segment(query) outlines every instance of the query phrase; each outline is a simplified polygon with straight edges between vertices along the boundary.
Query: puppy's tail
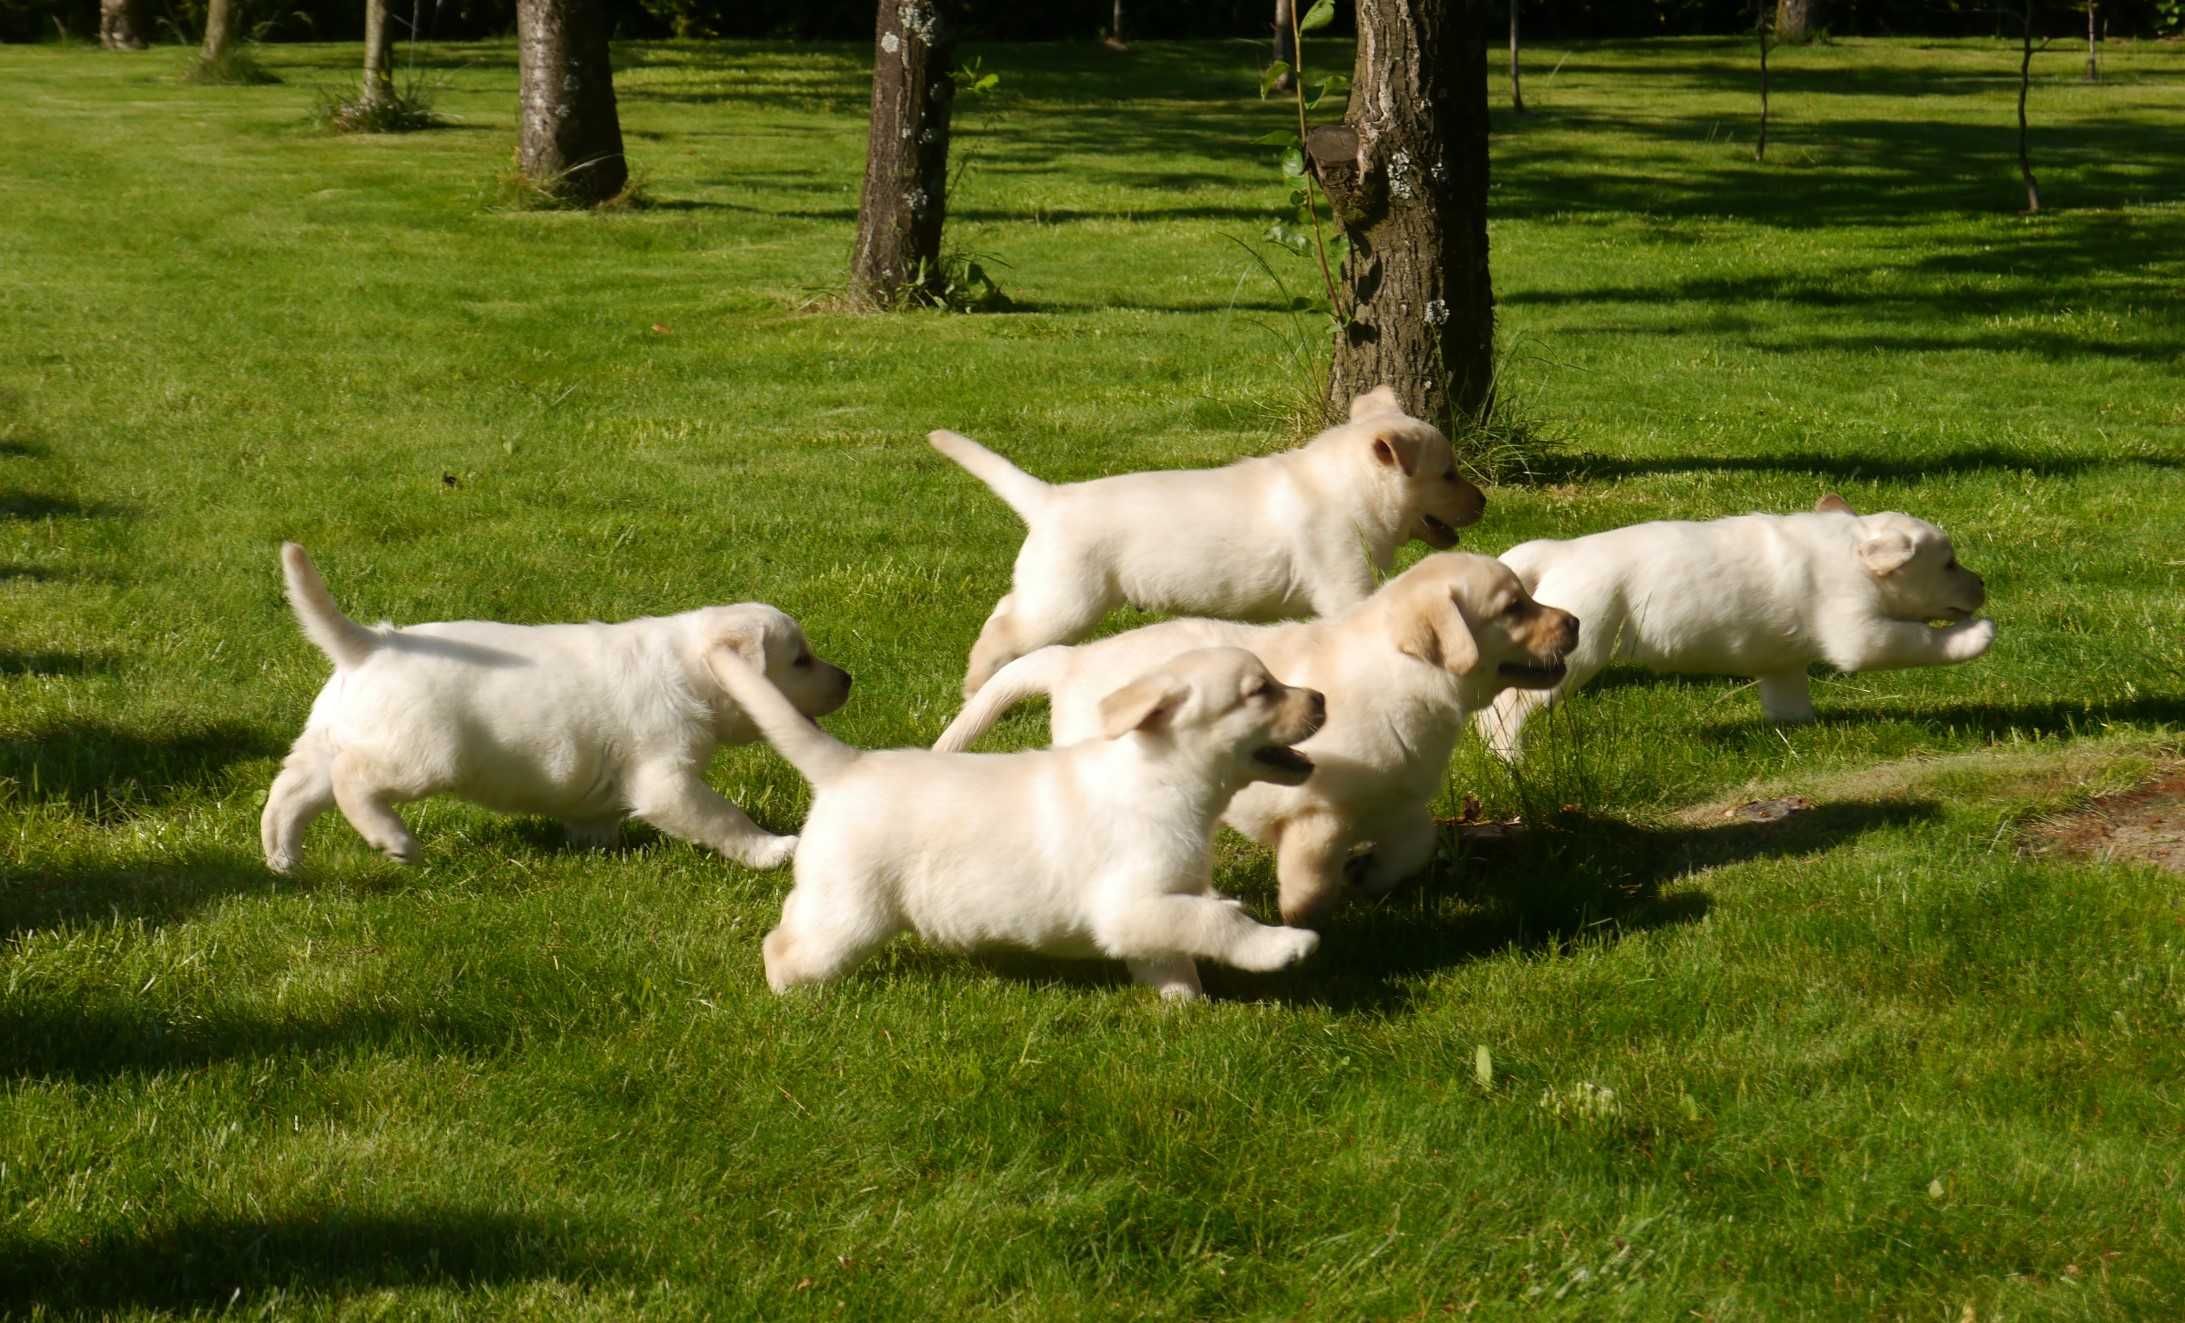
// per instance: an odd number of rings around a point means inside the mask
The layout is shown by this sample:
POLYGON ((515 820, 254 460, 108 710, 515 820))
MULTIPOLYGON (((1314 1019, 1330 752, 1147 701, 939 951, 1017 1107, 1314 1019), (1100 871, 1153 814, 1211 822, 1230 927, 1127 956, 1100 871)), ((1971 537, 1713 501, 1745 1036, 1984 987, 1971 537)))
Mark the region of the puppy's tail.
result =
POLYGON ((1060 665, 1070 649, 1062 645, 1050 645, 1013 660, 988 679, 932 747, 937 752, 963 752, 1015 705, 1033 696, 1050 695, 1060 665))
POLYGON ((337 668, 355 667, 363 662, 377 647, 380 635, 346 616, 335 603, 313 563, 300 545, 289 541, 280 548, 288 599, 304 635, 333 661, 337 668))
POLYGON ((721 685, 752 720, 766 740, 814 786, 822 786, 857 762, 860 751, 834 738, 795 708, 773 683, 728 648, 709 651, 706 662, 721 685))
POLYGON ((969 438, 948 430, 937 430, 929 433, 929 441, 936 449, 977 477, 1028 523, 1046 504, 1050 485, 1031 476, 1004 458, 969 438))

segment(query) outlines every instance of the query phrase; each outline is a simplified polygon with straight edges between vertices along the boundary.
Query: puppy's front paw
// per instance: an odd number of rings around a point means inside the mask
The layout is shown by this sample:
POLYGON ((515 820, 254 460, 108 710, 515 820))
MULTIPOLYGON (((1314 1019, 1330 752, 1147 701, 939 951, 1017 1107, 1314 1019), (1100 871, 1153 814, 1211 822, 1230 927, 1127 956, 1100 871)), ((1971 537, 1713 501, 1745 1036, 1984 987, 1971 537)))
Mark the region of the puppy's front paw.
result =
POLYGON ((289 874, 294 866, 295 860, 292 854, 283 852, 268 854, 265 859, 267 868, 273 873, 285 876, 289 874))
POLYGON ((769 837, 744 849, 740 856, 741 861, 751 867, 763 870, 776 868, 788 863, 793 859, 799 840, 796 835, 769 837))
POLYGON ((1981 657, 1991 646, 1998 631, 1995 622, 1989 618, 1980 618, 1949 626, 1943 631, 1947 640, 1947 649, 1952 661, 1966 661, 1981 657))
POLYGON ((1240 947, 1235 963, 1239 968, 1254 972, 1272 972, 1302 961, 1316 950, 1320 939, 1317 933, 1303 929, 1287 927, 1264 927, 1240 947))

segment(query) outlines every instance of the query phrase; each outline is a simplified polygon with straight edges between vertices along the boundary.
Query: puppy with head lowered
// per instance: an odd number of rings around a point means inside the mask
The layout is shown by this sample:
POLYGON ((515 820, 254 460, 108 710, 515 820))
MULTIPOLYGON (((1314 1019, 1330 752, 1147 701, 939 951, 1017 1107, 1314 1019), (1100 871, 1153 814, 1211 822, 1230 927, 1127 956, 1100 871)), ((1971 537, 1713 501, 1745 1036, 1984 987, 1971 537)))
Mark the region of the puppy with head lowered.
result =
POLYGON ((1249 649, 1274 670, 1327 693, 1331 719, 1303 749, 1316 771, 1301 785, 1261 784, 1244 788, 1229 805, 1223 822, 1276 850, 1281 909, 1286 922, 1310 925, 1341 897, 1348 878, 1369 892, 1382 892, 1418 872, 1430 859, 1435 837, 1430 805, 1444 783, 1451 753, 1468 717, 1509 686, 1546 687, 1563 677, 1563 658, 1577 644, 1578 622, 1568 613, 1536 604, 1513 573, 1491 557, 1454 553, 1427 557, 1349 611, 1324 621, 1258 626, 1193 618, 1159 623, 1079 647, 1047 647, 1004 666, 964 709, 934 747, 962 750, 1012 705, 1037 694, 1050 698, 1053 739, 1078 739, 1098 721, 1098 700, 1116 681, 1186 650, 1224 644, 1249 649))
POLYGON ((1023 519, 1029 531, 1015 561, 1012 589, 995 607, 971 653, 964 690, 968 698, 1008 661, 1043 645, 1082 638, 1109 610, 1120 605, 1230 619, 1270 620, 1339 614, 1373 592, 1375 568, 1386 572, 1398 547, 1415 538, 1448 549, 1485 508, 1481 490, 1459 475, 1450 443, 1434 426, 1404 414, 1392 389, 1384 385, 1353 400, 1349 420, 1289 452, 1241 461, 1219 469, 1133 473, 1063 486, 1041 482, 966 437, 945 430, 930 433, 931 444, 983 481, 1023 519))
POLYGON ((1312 735, 1325 718, 1322 695, 1277 682, 1257 658, 1238 649, 1214 648, 1179 655, 1103 695, 1089 739, 1063 747, 1000 756, 855 750, 818 729, 756 672, 730 657, 721 666, 722 680, 778 751, 812 781, 816 798, 801 834, 793 889, 763 949, 767 980, 776 991, 832 979, 904 929, 952 950, 1004 945, 1057 955, 1121 958, 1135 979, 1174 999, 1200 996, 1195 959, 1209 959, 1252 971, 1272 971, 1306 957, 1318 942, 1310 931, 1260 925, 1211 888, 1210 839, 1221 811, 1239 790, 1254 783, 1299 784, 1313 766, 1289 746, 1312 735))
POLYGON ((1983 579, 1958 563, 1949 538, 1934 525, 1898 512, 1861 517, 1833 493, 1808 514, 1739 516, 1703 522, 1649 522, 1569 540, 1520 543, 1502 556, 1539 599, 1575 612, 1587 621, 1587 640, 1570 658, 1567 676, 1551 690, 1507 693, 1477 719, 1481 735, 1501 757, 1514 757, 1527 715, 1575 690, 1613 661, 1659 672, 1753 676, 1767 717, 1782 723, 1812 720, 1807 668, 1819 661, 1845 672, 1951 664, 1983 656, 1996 636, 1993 620, 1972 618, 1986 601, 1983 579))
POLYGON ((574 840, 602 844, 612 840, 623 817, 634 815, 664 831, 755 867, 776 867, 793 854, 797 838, 769 835, 701 779, 717 744, 751 742, 758 732, 716 680, 725 657, 765 668, 804 713, 821 714, 840 708, 850 689, 849 674, 814 657, 797 622, 769 605, 741 604, 622 622, 527 627, 472 620, 368 629, 341 613, 303 549, 291 542, 281 549, 288 597, 304 633, 336 666, 270 792, 261 822, 267 865, 279 873, 292 868, 306 826, 333 805, 372 846, 399 862, 413 862, 419 848, 394 806, 444 792, 505 812, 537 813, 562 819, 574 840))

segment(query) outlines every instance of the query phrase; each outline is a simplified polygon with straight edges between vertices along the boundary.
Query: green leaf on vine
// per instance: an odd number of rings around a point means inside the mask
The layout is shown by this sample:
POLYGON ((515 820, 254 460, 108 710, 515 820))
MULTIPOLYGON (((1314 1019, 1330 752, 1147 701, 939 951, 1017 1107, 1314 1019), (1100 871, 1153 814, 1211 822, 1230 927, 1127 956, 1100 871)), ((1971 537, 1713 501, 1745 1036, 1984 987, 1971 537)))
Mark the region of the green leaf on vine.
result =
POLYGON ((1254 140, 1255 145, 1287 146, 1297 144, 1298 138, 1294 130, 1285 129, 1268 133, 1254 140))
POLYGON ((1261 96, 1264 100, 1281 80, 1290 74, 1291 68, 1287 61, 1276 60, 1263 71, 1260 78, 1259 90, 1261 96))
POLYGON ((1306 168, 1304 155, 1300 148, 1293 145, 1285 150, 1281 158, 1281 169, 1284 177, 1297 178, 1304 176, 1306 168))
POLYGON ((1318 0, 1313 6, 1298 22, 1298 30, 1300 34, 1313 32, 1327 26, 1333 20, 1335 13, 1334 0, 1318 0))

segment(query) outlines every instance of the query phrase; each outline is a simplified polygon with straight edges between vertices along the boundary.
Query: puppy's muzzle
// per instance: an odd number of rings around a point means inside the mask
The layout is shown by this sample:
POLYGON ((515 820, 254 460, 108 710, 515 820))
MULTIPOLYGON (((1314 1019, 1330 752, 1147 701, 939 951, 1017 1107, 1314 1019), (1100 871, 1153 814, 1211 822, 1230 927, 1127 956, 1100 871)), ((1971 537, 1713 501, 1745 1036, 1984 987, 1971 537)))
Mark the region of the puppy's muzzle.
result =
POLYGON ((1504 661, 1497 666, 1497 676, 1517 688, 1549 689, 1562 681, 1567 671, 1565 659, 1576 647, 1579 636, 1579 621, 1574 615, 1556 608, 1541 608, 1541 629, 1535 631, 1536 639, 1542 632, 1549 635, 1545 647, 1536 643, 1531 657, 1524 661, 1504 661))
POLYGON ((1288 786, 1302 785, 1315 769, 1312 760, 1291 746, 1309 739, 1321 729, 1326 719, 1325 696, 1318 691, 1292 687, 1284 700, 1280 721, 1269 734, 1279 742, 1256 748, 1250 756, 1257 778, 1288 786))

